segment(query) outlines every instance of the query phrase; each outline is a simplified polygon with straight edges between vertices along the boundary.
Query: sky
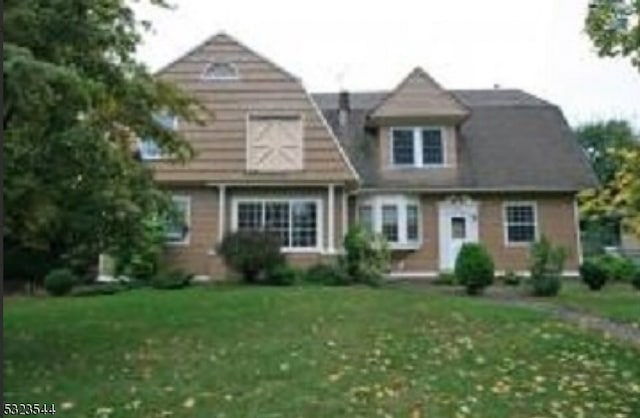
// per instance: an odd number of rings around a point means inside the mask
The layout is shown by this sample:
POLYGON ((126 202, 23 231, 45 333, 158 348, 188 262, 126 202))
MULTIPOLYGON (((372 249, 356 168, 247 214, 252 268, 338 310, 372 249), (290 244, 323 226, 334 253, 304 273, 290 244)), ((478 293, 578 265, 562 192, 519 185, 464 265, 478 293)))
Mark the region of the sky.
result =
POLYGON ((640 73, 625 59, 600 58, 583 29, 589 0, 423 0, 365 1, 325 0, 309 2, 282 0, 259 1, 169 0, 175 3, 175 10, 163 10, 144 4, 134 4, 138 17, 152 21, 154 31, 146 35, 138 53, 139 58, 154 70, 177 58, 213 34, 224 31, 302 79, 310 92, 380 90, 393 89, 414 67, 421 66, 447 89, 519 88, 559 105, 572 125, 613 118, 628 119, 640 132, 640 73))

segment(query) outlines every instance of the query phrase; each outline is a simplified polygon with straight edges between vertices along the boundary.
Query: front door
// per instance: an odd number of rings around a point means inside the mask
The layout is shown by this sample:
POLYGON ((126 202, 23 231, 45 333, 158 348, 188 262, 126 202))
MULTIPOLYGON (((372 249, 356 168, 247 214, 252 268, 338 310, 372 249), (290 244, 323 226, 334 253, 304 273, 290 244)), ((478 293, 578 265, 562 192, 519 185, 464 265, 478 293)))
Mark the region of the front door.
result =
POLYGON ((439 212, 439 231, 440 269, 450 271, 454 269, 456 258, 463 244, 469 242, 478 242, 478 216, 477 203, 468 201, 458 202, 445 201, 440 203, 439 212))

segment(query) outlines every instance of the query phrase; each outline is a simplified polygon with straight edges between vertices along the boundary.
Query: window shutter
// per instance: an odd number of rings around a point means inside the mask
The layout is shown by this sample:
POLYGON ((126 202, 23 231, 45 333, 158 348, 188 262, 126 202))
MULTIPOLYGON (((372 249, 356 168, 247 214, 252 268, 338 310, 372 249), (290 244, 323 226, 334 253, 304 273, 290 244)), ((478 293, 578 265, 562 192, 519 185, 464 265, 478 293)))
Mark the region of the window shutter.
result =
POLYGON ((247 134, 247 167, 248 171, 271 172, 294 171, 303 169, 303 157, 302 144, 303 128, 301 118, 297 116, 289 117, 250 116, 248 121, 247 134))

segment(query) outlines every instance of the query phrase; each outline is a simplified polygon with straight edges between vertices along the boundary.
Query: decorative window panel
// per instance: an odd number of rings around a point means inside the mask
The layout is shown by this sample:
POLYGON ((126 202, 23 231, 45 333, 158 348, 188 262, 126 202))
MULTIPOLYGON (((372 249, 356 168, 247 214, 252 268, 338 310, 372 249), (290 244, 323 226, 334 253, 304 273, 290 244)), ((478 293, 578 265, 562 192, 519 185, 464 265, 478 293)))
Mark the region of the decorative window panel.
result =
POLYGON ((303 124, 300 116, 263 116, 251 115, 248 120, 247 129, 247 167, 248 171, 267 172, 278 172, 302 170, 303 166, 303 124))

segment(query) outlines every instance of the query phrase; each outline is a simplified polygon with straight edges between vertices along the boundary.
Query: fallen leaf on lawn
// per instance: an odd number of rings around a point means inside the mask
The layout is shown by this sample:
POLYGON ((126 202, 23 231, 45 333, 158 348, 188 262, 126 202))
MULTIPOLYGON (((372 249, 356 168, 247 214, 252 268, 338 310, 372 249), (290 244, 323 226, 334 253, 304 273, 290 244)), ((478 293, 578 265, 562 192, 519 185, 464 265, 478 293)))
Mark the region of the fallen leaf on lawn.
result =
POLYGON ((195 404, 195 400, 193 397, 189 397, 191 398, 186 399, 183 404, 183 407, 188 408, 193 408, 195 404))

